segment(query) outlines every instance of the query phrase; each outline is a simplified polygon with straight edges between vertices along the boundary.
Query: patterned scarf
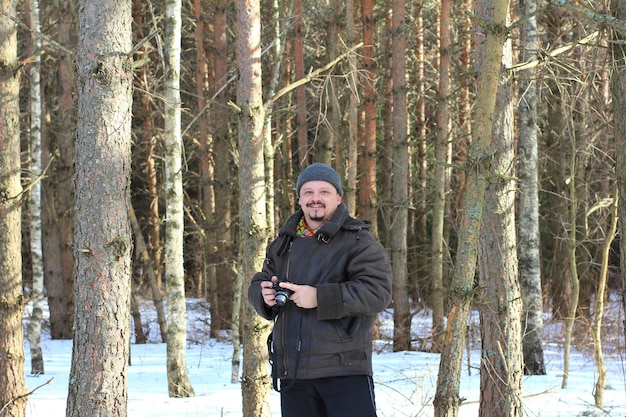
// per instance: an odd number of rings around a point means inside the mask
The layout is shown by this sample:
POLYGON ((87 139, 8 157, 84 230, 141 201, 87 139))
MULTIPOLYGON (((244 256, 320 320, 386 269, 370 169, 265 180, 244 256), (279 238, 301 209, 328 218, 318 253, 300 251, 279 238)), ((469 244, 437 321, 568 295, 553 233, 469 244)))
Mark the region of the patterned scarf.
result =
POLYGON ((298 223, 296 229, 296 235, 301 238, 309 237, 314 236, 317 231, 319 227, 318 228, 314 230, 310 228, 309 227, 306 223, 304 219, 304 217, 302 217, 298 223))

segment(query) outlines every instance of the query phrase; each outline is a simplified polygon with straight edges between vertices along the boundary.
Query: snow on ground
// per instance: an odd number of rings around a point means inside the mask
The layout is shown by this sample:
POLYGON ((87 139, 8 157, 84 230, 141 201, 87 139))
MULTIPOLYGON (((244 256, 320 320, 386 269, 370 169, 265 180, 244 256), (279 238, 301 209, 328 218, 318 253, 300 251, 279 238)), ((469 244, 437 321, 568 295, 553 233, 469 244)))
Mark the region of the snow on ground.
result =
MULTIPOLYGON (((222 342, 207 337, 208 309, 203 301, 189 299, 187 366, 196 397, 183 399, 169 398, 167 392, 166 363, 166 345, 155 341, 158 337, 155 316, 145 301, 143 319, 151 343, 132 346, 128 379, 129 389, 128 417, 200 416, 207 417, 242 416, 240 385, 231 383, 231 367, 232 345, 226 336, 222 342)), ((596 366, 591 353, 572 349, 567 389, 561 389, 563 373, 563 353, 561 343, 547 341, 544 350, 548 375, 524 377, 523 388, 524 415, 536 417, 582 417, 597 416, 626 417, 626 360, 623 335, 615 337, 605 352, 605 362, 608 372, 604 397, 604 409, 594 407, 593 393, 597 375, 596 366)), ((416 351, 392 353, 388 342, 376 340, 373 361, 378 417, 433 417, 432 401, 435 394, 440 355, 416 351)), ((45 333, 42 343, 46 375, 30 376, 29 347, 25 344, 26 359, 25 363, 27 388, 36 390, 29 399, 26 417, 64 417, 65 412, 71 357, 72 341, 51 340, 45 333)), ((469 361, 466 353, 459 394, 466 399, 459 412, 461 417, 477 416, 479 404, 479 353, 476 339, 477 318, 472 318, 470 337, 471 345, 469 361)), ((424 338, 431 322, 427 311, 414 315, 413 326, 416 339, 424 338)), ((272 416, 280 416, 279 394, 272 391, 267 402, 272 416)), ((389 314, 382 314, 382 333, 389 335, 392 324, 389 314)), ((560 324, 547 323, 546 332, 560 332, 560 324)), ((609 317, 617 323, 621 323, 620 311, 618 307, 609 317)))

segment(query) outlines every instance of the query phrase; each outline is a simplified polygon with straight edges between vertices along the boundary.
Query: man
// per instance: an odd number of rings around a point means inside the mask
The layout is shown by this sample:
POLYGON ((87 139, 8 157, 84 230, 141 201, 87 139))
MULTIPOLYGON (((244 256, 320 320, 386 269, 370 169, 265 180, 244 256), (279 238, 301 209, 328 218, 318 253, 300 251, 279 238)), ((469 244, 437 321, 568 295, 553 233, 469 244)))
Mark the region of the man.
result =
POLYGON ((263 270, 254 275, 248 291, 249 302, 262 317, 276 321, 269 344, 274 387, 281 392, 282 417, 376 417, 372 373, 372 328, 377 314, 387 307, 391 299, 391 270, 386 252, 382 246, 369 232, 369 223, 352 218, 342 200, 343 192, 339 175, 328 164, 314 163, 302 171, 297 180, 296 191, 301 208, 288 219, 275 240, 269 244, 263 270), (289 301, 277 303, 276 291, 289 290, 289 301), (277 378, 281 383, 278 389, 277 378))

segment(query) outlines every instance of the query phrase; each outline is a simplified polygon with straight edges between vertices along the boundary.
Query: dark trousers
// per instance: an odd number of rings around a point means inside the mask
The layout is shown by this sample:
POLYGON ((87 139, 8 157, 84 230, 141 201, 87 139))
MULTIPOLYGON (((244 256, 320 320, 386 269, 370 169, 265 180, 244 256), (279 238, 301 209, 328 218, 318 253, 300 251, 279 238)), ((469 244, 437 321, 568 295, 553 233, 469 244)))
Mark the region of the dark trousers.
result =
MULTIPOLYGON (((307 380, 297 379, 290 388, 281 392, 281 403, 282 417, 376 417, 376 409, 374 395, 374 388, 372 376, 347 376, 324 378, 307 380)), ((281 387, 287 387, 292 380, 281 380, 281 387)))

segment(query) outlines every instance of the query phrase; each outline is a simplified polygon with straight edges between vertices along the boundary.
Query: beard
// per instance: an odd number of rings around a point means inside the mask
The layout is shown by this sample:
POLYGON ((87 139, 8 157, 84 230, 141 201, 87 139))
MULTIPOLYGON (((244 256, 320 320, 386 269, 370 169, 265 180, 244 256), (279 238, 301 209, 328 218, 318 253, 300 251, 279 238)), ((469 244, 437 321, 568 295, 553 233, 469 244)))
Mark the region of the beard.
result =
POLYGON ((325 220, 325 205, 318 202, 312 202, 312 203, 307 205, 307 206, 310 210, 309 215, 309 217, 312 221, 321 222, 325 220), (317 205, 319 207, 312 208, 310 207, 313 205, 317 205))

